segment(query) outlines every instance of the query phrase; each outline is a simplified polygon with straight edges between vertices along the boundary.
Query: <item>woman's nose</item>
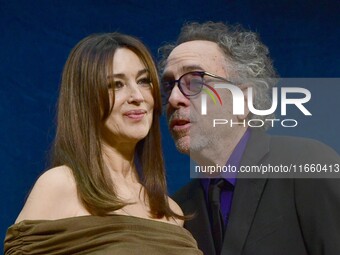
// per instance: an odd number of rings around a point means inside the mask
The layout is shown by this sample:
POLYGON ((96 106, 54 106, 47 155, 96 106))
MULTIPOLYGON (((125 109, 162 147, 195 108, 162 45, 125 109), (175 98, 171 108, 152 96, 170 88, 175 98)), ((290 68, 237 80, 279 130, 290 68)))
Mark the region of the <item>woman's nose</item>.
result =
POLYGON ((144 98, 141 92, 138 84, 136 83, 132 83, 134 84, 130 84, 129 88, 129 92, 130 94, 128 100, 129 103, 140 103, 144 101, 144 98))

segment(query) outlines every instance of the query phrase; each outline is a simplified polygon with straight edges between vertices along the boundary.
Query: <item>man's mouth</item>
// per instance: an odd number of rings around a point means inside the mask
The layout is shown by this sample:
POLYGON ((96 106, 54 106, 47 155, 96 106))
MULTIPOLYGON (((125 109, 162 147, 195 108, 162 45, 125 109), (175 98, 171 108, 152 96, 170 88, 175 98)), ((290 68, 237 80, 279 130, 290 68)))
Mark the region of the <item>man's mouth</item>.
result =
POLYGON ((192 123, 188 120, 184 119, 173 119, 170 123, 170 130, 175 131, 175 132, 178 131, 182 131, 186 129, 190 129, 189 128, 191 124, 192 123))

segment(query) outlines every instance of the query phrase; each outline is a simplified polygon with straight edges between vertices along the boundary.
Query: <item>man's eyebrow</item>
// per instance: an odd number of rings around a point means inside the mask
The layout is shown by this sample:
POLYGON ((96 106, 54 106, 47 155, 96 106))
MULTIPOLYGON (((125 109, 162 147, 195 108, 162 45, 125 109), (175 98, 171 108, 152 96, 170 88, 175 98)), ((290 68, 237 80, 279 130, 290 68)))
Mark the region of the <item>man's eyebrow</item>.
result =
POLYGON ((179 70, 183 73, 194 71, 198 71, 198 70, 200 71, 205 70, 199 65, 190 65, 188 66, 184 66, 179 70))
MULTIPOLYGON (((199 65, 187 65, 189 66, 184 66, 179 69, 180 73, 183 74, 184 74, 188 72, 197 71, 203 71, 204 69, 199 65)), ((162 76, 161 77, 162 80, 166 80, 172 78, 173 78, 173 74, 168 72, 164 72, 162 76)))

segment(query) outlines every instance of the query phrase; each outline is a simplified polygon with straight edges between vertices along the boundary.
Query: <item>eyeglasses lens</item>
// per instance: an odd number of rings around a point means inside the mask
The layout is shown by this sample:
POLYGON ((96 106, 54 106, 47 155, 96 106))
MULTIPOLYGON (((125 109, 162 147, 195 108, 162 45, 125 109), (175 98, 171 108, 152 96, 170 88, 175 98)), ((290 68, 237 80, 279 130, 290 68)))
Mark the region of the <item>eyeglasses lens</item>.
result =
POLYGON ((184 94, 189 96, 198 94, 199 92, 200 94, 203 84, 203 79, 201 76, 201 75, 193 73, 188 73, 181 78, 180 83, 181 89, 183 90, 184 94))

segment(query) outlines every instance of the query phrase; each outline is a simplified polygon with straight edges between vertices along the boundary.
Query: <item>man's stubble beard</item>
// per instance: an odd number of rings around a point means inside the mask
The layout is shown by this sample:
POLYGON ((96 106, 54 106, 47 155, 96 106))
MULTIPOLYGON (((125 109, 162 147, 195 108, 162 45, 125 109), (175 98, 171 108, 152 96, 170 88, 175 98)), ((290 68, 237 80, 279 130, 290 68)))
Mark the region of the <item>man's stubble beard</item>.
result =
POLYGON ((201 150, 207 147, 210 147, 214 142, 212 129, 208 128, 209 126, 206 119, 199 113, 198 113, 196 109, 189 110, 191 111, 183 110, 174 110, 168 118, 169 124, 173 118, 179 119, 190 119, 190 127, 189 131, 179 131, 177 132, 171 131, 172 138, 174 139, 177 150, 182 153, 188 155, 193 154, 197 155, 201 150))
POLYGON ((214 143, 211 132, 208 132, 202 128, 198 127, 199 123, 195 122, 197 123, 191 123, 190 130, 184 134, 180 132, 174 133, 176 132, 172 132, 172 136, 175 142, 176 147, 179 152, 189 155, 191 154, 195 154, 195 155, 201 151, 205 148, 209 147, 214 143))

